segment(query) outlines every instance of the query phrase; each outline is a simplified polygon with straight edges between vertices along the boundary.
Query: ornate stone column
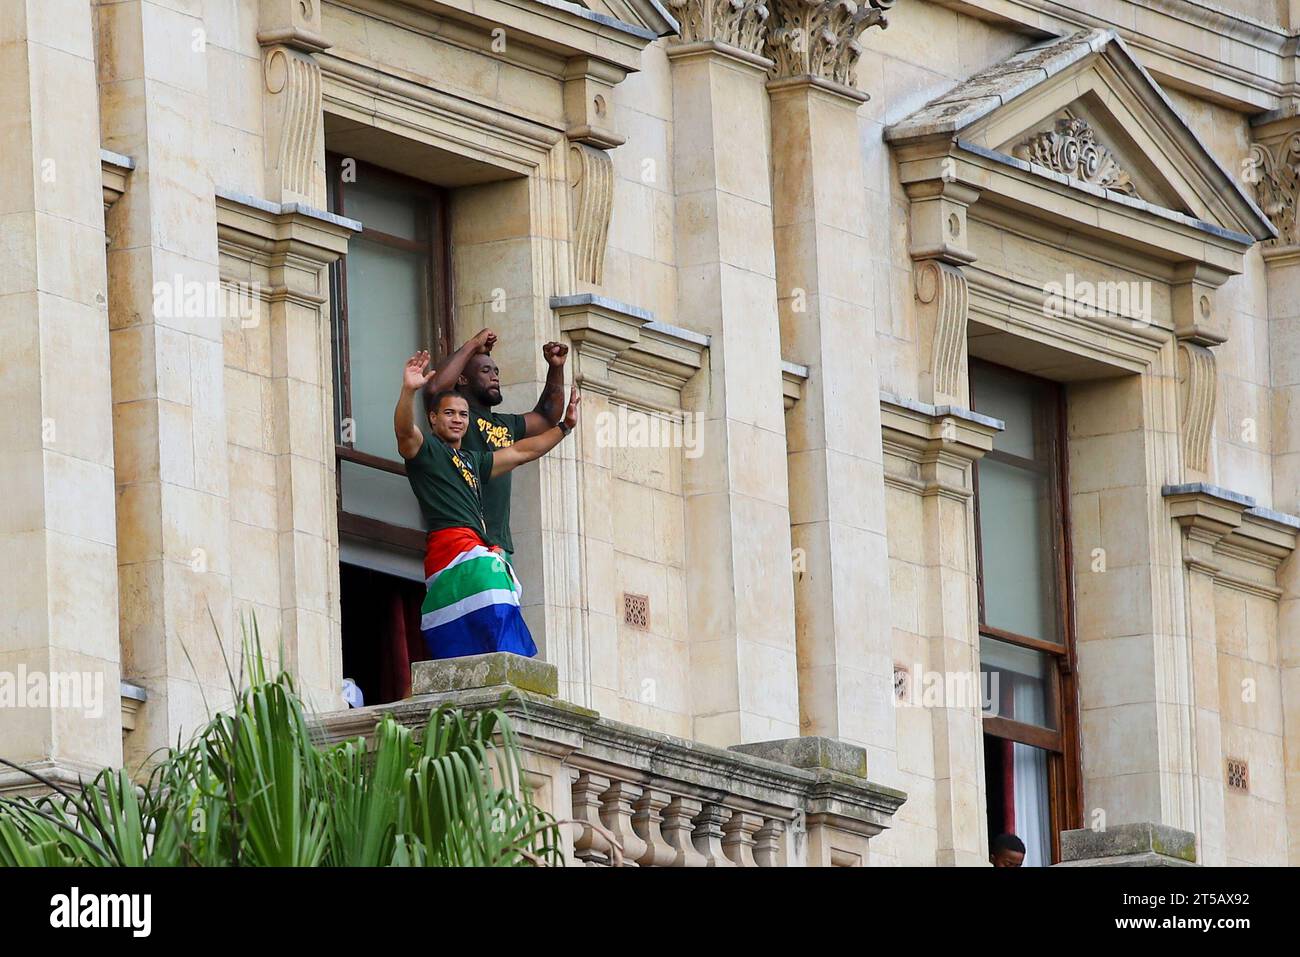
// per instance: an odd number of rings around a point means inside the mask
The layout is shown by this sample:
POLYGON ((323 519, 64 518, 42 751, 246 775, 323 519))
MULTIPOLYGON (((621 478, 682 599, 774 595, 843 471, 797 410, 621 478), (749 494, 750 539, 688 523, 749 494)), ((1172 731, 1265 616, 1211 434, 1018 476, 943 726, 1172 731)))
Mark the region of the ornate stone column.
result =
POLYGON ((776 278, 765 79, 773 63, 762 53, 770 8, 752 0, 681 0, 670 5, 682 24, 681 39, 668 47, 673 82, 678 298, 681 324, 711 336, 707 379, 695 392, 702 455, 685 460, 689 605, 694 736, 718 746, 787 737, 800 731, 784 408, 776 278))
MULTIPOLYGON (((1273 505, 1278 511, 1300 514, 1300 410, 1300 364, 1293 346, 1300 336, 1300 119, 1294 104, 1290 108, 1262 116, 1256 123, 1248 178, 1254 181, 1257 202, 1279 230, 1278 238, 1261 244, 1267 270, 1270 352, 1272 357, 1273 463, 1273 505)), ((1300 755, 1300 563, 1293 559, 1279 569, 1278 584, 1282 589, 1279 612, 1279 659, 1282 670, 1285 734, 1292 755, 1300 755)), ((1287 769, 1287 808, 1292 864, 1300 863, 1300 759, 1291 757, 1287 769)))
POLYGON ((795 585, 801 731, 848 740, 868 748, 884 782, 892 781, 895 756, 889 587, 879 395, 873 315, 873 276, 860 265, 868 260, 868 226, 857 109, 869 97, 853 87, 853 70, 860 52, 856 37, 869 26, 881 26, 892 0, 872 0, 867 4, 775 0, 764 50, 773 63, 768 84, 771 109, 773 213, 782 351, 810 369, 803 396, 786 417, 792 540, 802 568, 795 585))
MULTIPOLYGON (((113 518, 114 475, 105 262, 104 210, 91 5, 74 3, 52 17, 41 0, 9 0, 0 21, 0 75, 7 93, 0 148, 4 174, 0 181, 5 256, 0 283, 0 394, 5 412, 0 429, 6 455, 0 467, 0 684, 0 754, 63 784, 121 759, 120 654, 117 623, 117 536, 113 518)), ((0 768, 0 792, 34 782, 7 768, 0 768)))

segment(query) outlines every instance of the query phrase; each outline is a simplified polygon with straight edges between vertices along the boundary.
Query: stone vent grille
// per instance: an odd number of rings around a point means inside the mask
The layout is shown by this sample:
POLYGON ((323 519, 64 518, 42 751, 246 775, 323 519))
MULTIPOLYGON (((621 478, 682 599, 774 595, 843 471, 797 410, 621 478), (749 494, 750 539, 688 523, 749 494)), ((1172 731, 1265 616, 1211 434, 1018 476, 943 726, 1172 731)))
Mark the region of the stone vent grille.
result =
POLYGON ((895 664, 893 671, 893 683, 895 700, 904 701, 910 697, 911 690, 910 685, 910 673, 905 667, 895 664))
POLYGON ((1249 793, 1249 766, 1247 760, 1229 757, 1226 761, 1226 768, 1227 786, 1231 789, 1244 793, 1249 793))
POLYGON ((649 602, 648 596, 628 593, 623 593, 624 624, 642 630, 648 630, 650 617, 649 602))

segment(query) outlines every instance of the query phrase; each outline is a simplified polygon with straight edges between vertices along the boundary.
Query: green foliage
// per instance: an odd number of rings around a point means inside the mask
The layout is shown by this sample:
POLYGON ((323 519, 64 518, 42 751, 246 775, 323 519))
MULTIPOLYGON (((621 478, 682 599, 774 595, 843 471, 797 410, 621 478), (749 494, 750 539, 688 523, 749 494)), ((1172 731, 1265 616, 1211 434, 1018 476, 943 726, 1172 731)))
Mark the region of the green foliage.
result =
POLYGON ((444 706, 433 713, 419 737, 384 713, 369 740, 360 738, 318 747, 289 674, 266 677, 255 620, 252 641, 243 642, 248 681, 230 710, 214 716, 187 745, 170 748, 139 787, 124 770, 105 769, 79 791, 71 792, 35 775, 54 792, 37 800, 0 798, 0 866, 521 866, 563 863, 556 822, 533 803, 519 764, 519 746, 507 717, 501 710, 467 713, 444 706))

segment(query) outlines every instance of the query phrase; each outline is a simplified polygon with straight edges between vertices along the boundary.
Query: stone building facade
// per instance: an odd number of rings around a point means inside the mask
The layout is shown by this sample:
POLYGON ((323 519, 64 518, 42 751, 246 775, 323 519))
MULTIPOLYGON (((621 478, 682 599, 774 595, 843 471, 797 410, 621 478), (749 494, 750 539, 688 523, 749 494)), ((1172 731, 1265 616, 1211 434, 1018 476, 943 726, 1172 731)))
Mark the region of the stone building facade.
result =
POLYGON ((0 672, 101 675, 110 707, 0 707, 0 754, 66 782, 102 764, 139 763, 229 698, 227 665, 250 618, 319 711, 338 711, 345 676, 378 705, 406 694, 400 633, 421 579, 417 530, 388 427, 402 359, 421 346, 444 353, 485 325, 496 330, 506 410, 531 408, 546 374, 541 344, 563 338, 584 400, 578 433, 514 481, 513 530, 528 622, 556 676, 548 754, 589 755, 536 769, 557 808, 635 833, 680 834, 735 861, 778 862, 777 832, 837 819, 847 798, 805 767, 857 768, 871 785, 852 848, 810 842, 800 862, 922 865, 983 864, 991 831, 1016 830, 1040 865, 1062 860, 1062 831, 1153 825, 1192 833, 1202 864, 1300 864, 1300 469, 1300 91, 1292 53, 1300 23, 1292 0, 8 0, 0 5, 1 177, 0 363, 6 455, 0 469, 0 672), (650 770, 614 774, 650 754, 672 755, 650 770))

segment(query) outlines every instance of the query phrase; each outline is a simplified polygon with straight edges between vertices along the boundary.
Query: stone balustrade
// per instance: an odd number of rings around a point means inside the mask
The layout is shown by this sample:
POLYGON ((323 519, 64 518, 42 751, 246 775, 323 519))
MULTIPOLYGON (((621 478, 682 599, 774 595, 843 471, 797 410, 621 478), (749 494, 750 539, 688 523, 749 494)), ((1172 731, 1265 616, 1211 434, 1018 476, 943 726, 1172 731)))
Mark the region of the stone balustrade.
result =
POLYGON ((884 830, 907 795, 868 781, 865 751, 830 738, 809 737, 717 748, 614 721, 558 698, 555 666, 503 653, 413 665, 414 696, 401 702, 323 715, 319 720, 327 742, 367 734, 385 711, 407 726, 422 728, 430 712, 445 702, 470 710, 497 707, 509 715, 522 746, 524 772, 538 804, 561 821, 566 861, 579 866, 706 867, 865 866, 870 838, 884 830))

